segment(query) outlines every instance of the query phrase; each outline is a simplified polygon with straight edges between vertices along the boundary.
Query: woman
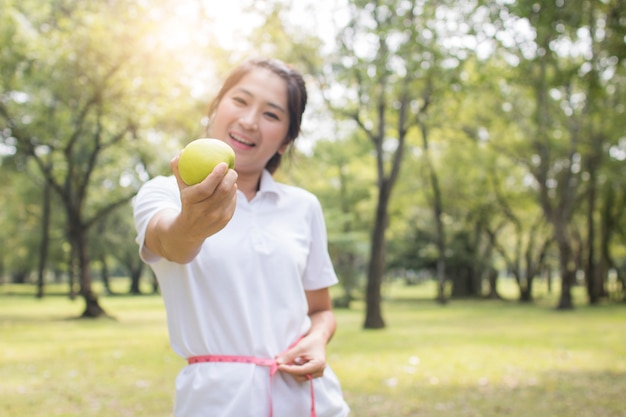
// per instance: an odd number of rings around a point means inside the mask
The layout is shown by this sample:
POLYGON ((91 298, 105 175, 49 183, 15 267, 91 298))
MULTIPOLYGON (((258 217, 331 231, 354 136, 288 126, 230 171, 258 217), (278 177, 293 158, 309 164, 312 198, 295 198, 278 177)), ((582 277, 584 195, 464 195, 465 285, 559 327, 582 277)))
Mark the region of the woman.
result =
POLYGON ((155 178, 144 185, 133 203, 141 257, 152 267, 159 281, 166 309, 171 344, 174 350, 189 362, 176 379, 175 417, 305 417, 345 417, 349 412, 336 376, 326 364, 326 346, 334 333, 336 324, 328 288, 338 282, 327 252, 326 232, 321 208, 317 199, 305 190, 273 181, 272 174, 280 164, 281 157, 298 135, 307 100, 306 85, 298 72, 278 60, 251 60, 237 67, 227 79, 210 107, 207 135, 228 143, 235 151, 235 169, 230 171, 225 163, 220 163, 202 183, 186 187, 178 173, 178 157, 170 163, 175 176, 155 178))

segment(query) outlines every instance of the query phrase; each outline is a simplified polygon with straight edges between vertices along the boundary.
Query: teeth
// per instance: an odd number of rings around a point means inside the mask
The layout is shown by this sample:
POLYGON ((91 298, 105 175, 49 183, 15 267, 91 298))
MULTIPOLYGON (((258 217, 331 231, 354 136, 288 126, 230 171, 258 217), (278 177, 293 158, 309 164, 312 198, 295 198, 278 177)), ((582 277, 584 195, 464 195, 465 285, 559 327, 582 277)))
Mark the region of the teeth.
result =
POLYGON ((240 143, 244 144, 248 146, 254 146, 254 143, 247 141, 239 137, 232 134, 230 135, 232 139, 240 143))

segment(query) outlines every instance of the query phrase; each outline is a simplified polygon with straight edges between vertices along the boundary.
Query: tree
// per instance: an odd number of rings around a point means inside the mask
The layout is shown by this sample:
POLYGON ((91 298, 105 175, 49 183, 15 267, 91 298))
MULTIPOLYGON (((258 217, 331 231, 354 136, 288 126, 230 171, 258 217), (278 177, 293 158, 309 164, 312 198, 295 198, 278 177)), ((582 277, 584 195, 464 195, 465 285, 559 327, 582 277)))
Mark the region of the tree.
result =
POLYGON ((323 205, 328 231, 329 251, 341 284, 344 290, 344 295, 335 299, 335 304, 347 308, 355 297, 356 291, 361 289, 362 278, 369 249, 368 234, 373 203, 372 179, 370 146, 362 135, 342 137, 338 132, 332 139, 318 140, 315 144, 312 156, 299 155, 294 165, 296 169, 288 171, 292 181, 305 187, 316 194, 323 205))
POLYGON ((524 206, 523 202, 528 201, 527 197, 512 199, 506 196, 501 184, 497 183, 494 186, 494 193, 498 201, 499 214, 494 212, 494 219, 501 219, 494 228, 488 229, 488 233, 493 245, 504 261, 508 272, 512 274, 519 288, 519 300, 523 302, 531 302, 533 298, 533 283, 546 267, 546 260, 550 246, 553 242, 550 234, 546 230, 545 217, 535 214, 533 219, 533 209, 524 206), (508 237, 509 242, 503 242, 508 237))
POLYGON ((159 46, 158 21, 143 18, 143 6, 130 2, 49 3, 40 8, 39 2, 10 2, 4 6, 8 13, 3 16, 3 35, 11 39, 2 56, 0 118, 4 123, 2 142, 15 149, 17 155, 33 161, 41 176, 61 200, 66 219, 65 233, 71 247, 70 265, 76 265, 80 283, 80 292, 85 302, 84 317, 96 317, 105 314, 91 285, 90 258, 88 250, 89 230, 111 212, 127 204, 141 180, 138 174, 147 172, 146 165, 152 147, 140 147, 138 141, 142 126, 150 126, 141 133, 156 141, 159 131, 172 130, 173 121, 189 107, 193 100, 178 98, 183 78, 171 76, 178 68, 172 50, 156 54, 149 46, 159 46), (168 112, 168 102, 177 97, 177 110, 168 112), (165 89, 162 81, 168 78, 173 81, 165 89), (166 113, 168 117, 158 121, 166 113))
POLYGON ((0 242, 2 249, 0 262, 5 270, 10 276, 11 282, 18 283, 28 282, 38 269, 38 258, 32 254, 37 254, 40 249, 41 213, 41 194, 38 183, 25 176, 14 175, 14 169, 23 162, 14 158, 0 167, 0 172, 5 179, 0 186, 0 200, 3 208, 0 212, 0 221, 2 225, 0 233, 0 242))
POLYGON ((576 2, 557 2, 552 4, 521 1, 510 5, 500 14, 510 24, 519 18, 530 25, 534 39, 523 38, 524 42, 516 45, 515 60, 519 63, 516 84, 525 86, 532 105, 532 119, 525 119, 522 129, 531 134, 526 137, 532 145, 532 154, 525 156, 525 163, 539 185, 538 198, 546 218, 551 223, 559 255, 561 282, 561 294, 557 308, 570 309, 574 308, 571 291, 576 279, 576 249, 572 244, 575 240, 574 220, 576 213, 587 209, 587 280, 590 289, 595 288, 595 225, 597 172, 607 148, 605 142, 617 132, 606 130, 611 124, 598 123, 604 107, 597 106, 612 88, 610 74, 619 70, 619 63, 623 58, 623 47, 620 55, 619 48, 609 52, 617 39, 623 39, 623 28, 615 24, 615 18, 623 6, 620 1, 601 3, 581 0, 576 2), (586 185, 587 206, 583 208, 579 203, 586 185), (581 54, 575 44, 585 51, 581 54))
POLYGON ((350 21, 339 35, 339 61, 335 65, 339 82, 343 83, 351 99, 343 103, 332 103, 335 112, 353 121, 369 140, 375 150, 378 195, 372 231, 369 261, 367 276, 365 328, 385 328, 381 305, 381 287, 384 274, 386 245, 385 233, 389 220, 388 210, 393 188, 398 178, 408 133, 417 123, 412 112, 428 107, 427 101, 420 103, 413 97, 414 80, 418 77, 418 52, 409 46, 418 41, 417 2, 392 2, 388 4, 380 4, 376 1, 354 1, 349 3, 350 21))
POLYGON ((385 256, 385 230, 389 219, 387 211, 392 189, 396 182, 407 140, 420 142, 420 163, 412 175, 423 173, 429 192, 429 199, 435 231, 433 237, 437 255, 437 298, 441 303, 445 302, 446 261, 447 241, 444 219, 445 209, 437 163, 440 153, 435 142, 446 141, 451 114, 445 108, 457 99, 460 73, 468 56, 467 47, 457 41, 466 34, 468 26, 454 23, 466 20, 473 10, 473 4, 459 5, 451 2, 403 1, 382 3, 378 1, 351 1, 351 19, 340 35, 339 57, 335 63, 336 81, 344 85, 349 99, 334 104, 336 114, 353 120, 370 139, 375 150, 379 197, 372 234, 372 244, 368 280, 368 309, 365 327, 384 327, 380 311, 380 288, 385 256))
POLYGON ((608 230, 602 226, 604 222, 602 212, 598 210, 602 189, 602 166, 607 164, 611 156, 607 150, 623 133, 622 129, 615 130, 623 116, 624 95, 620 96, 615 87, 624 85, 624 72, 619 70, 626 59, 626 50, 623 41, 626 31, 622 20, 620 24, 620 14, 624 6, 623 1, 611 1, 607 2, 589 2, 585 4, 582 15, 582 24, 588 32, 589 40, 589 52, 580 64, 578 88, 587 99, 577 115, 579 119, 583 137, 586 137, 581 163, 587 178, 585 186, 587 235, 585 273, 589 303, 594 304, 607 295, 605 284, 610 265, 607 255, 608 230), (616 109, 609 115, 604 114, 607 108, 616 109), (598 228, 601 234, 598 240, 598 228))

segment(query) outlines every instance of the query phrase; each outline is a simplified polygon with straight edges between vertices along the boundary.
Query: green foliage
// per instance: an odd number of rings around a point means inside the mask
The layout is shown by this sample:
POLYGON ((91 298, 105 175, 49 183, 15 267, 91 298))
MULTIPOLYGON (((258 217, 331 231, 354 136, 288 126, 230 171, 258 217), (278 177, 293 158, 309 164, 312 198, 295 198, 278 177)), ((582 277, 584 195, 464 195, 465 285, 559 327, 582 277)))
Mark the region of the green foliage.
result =
MULTIPOLYGON (((169 172, 169 160, 184 143, 200 135, 202 114, 195 93, 197 78, 190 79, 201 63, 192 54, 209 57, 212 49, 199 50, 207 39, 189 38, 184 46, 172 41, 175 18, 166 13, 176 2, 68 2, 24 2, 2 1, 1 5, 0 104, 0 167, 11 170, 15 180, 6 185, 8 190, 15 190, 14 213, 8 210, 6 220, 21 231, 20 236, 28 237, 28 246, 20 245, 7 233, 3 246, 12 249, 2 252, 7 269, 17 268, 20 256, 28 260, 28 266, 19 266, 28 274, 40 260, 35 255, 41 245, 40 194, 46 182, 53 190, 52 248, 62 248, 58 243, 74 237, 73 231, 88 229, 121 204, 128 201, 141 184, 150 177, 169 172), (28 178, 32 180, 25 193, 21 182, 28 178), (65 225, 59 221, 59 214, 65 212, 65 225)), ((69 259, 66 251, 51 250, 49 267, 60 265, 69 259)), ((197 25, 197 35, 207 34, 201 16, 197 15, 194 21, 184 23, 197 25)), ((92 244, 94 252, 107 249, 105 236, 98 245, 92 244)), ((130 211, 125 204, 126 231, 130 231, 130 211)), ((204 62, 202 67, 208 76, 208 67, 204 62)))
MULTIPOLYGON (((149 177, 169 173, 168 161, 185 142, 202 135, 201 117, 223 74, 246 56, 272 55, 292 63, 306 73, 310 97, 303 134, 293 159, 278 176, 317 193, 325 210, 332 256, 347 293, 360 294, 371 243, 381 165, 388 174, 400 133, 407 133, 402 165, 389 202, 386 267, 395 273, 433 271, 439 253, 432 172, 438 177, 446 246, 445 257, 458 276, 472 270, 483 279, 485 271, 538 264, 540 243, 553 236, 551 213, 559 209, 566 215, 575 256, 571 264, 583 269, 595 247, 597 271, 613 268, 626 287, 626 235, 624 163, 626 150, 623 128, 626 90, 623 6, 619 0, 539 3, 535 1, 497 2, 400 1, 382 2, 355 0, 333 6, 334 15, 316 16, 317 2, 254 1, 231 22, 236 35, 215 32, 210 3, 172 0, 125 1, 66 1, 0 0, 0 171, 5 179, 0 186, 0 246, 0 275, 34 271, 41 233, 41 196, 46 172, 61 188, 84 184, 83 222, 97 224, 102 232, 90 230, 90 250, 120 267, 123 254, 134 253, 130 211, 126 204, 100 219, 109 203, 126 199, 149 177), (380 133, 381 164, 377 162, 371 134, 380 133), (400 124, 402 99, 408 99, 405 125, 400 124), (98 150, 93 171, 89 172, 89 155, 98 150), (81 137, 72 145, 73 159, 65 157, 73 137, 81 137), (385 107, 385 118, 381 126, 377 105, 385 107), (335 44, 327 30, 338 30, 335 44), (222 48, 229 35, 233 49, 222 48), (100 149, 93 138, 101 136, 100 149), (123 131, 121 142, 112 142, 123 131)), ((54 194, 49 269, 63 269, 69 254, 62 200, 54 194)), ((547 268, 557 266, 556 246, 550 246, 545 259, 547 268)))

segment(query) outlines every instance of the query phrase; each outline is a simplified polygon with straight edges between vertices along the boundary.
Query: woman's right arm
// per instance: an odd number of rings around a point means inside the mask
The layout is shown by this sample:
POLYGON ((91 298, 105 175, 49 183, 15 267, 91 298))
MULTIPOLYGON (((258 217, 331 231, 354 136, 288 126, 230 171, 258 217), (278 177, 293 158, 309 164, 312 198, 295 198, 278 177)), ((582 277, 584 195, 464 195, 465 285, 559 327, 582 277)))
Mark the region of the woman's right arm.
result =
POLYGON ((164 209, 155 214, 148 224, 145 237, 145 247, 155 254, 176 263, 187 263, 193 260, 200 250, 203 241, 223 228, 233 216, 236 204, 237 174, 224 163, 219 164, 207 178, 197 185, 188 186, 183 183, 178 173, 178 156, 172 160, 171 165, 179 187, 182 207, 180 211, 173 209, 164 209))

